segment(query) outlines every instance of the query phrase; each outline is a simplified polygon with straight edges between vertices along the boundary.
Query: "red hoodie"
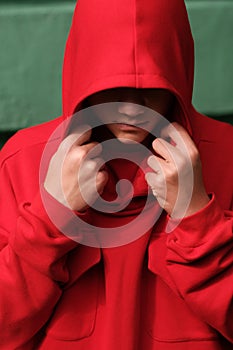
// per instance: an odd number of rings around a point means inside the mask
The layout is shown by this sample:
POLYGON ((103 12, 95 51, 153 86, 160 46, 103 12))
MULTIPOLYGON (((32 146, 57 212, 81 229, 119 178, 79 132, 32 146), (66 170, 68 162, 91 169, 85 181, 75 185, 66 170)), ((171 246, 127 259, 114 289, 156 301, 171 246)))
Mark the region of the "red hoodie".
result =
MULTIPOLYGON (((206 118, 195 111, 191 103, 193 80, 193 43, 184 2, 180 0, 79 0, 75 12, 65 54, 63 78, 63 116, 48 123, 20 131, 7 144, 0 154, 0 251, 0 349, 7 350, 19 349, 116 350, 208 350, 233 349, 233 256, 232 217, 233 201, 232 126, 206 118), (167 214, 163 212, 159 220, 146 234, 123 246, 112 248, 95 248, 79 244, 62 234, 49 218, 41 199, 42 191, 47 197, 47 202, 63 224, 67 224, 67 209, 50 197, 39 185, 39 171, 41 158, 49 137, 60 124, 73 113, 86 97, 98 91, 116 87, 151 88, 166 88, 175 95, 178 102, 174 115, 177 120, 186 127, 198 147, 202 161, 205 185, 212 198, 208 205, 197 213, 182 220, 170 234, 166 233, 167 214)), ((137 173, 132 181, 135 190, 132 204, 119 215, 101 214, 91 210, 87 211, 87 218, 107 227, 115 227, 129 222, 142 209, 148 190, 142 173, 137 173)), ((116 179, 125 175, 118 172, 123 167, 110 166, 110 179, 105 193, 110 194, 116 179)), ((128 235, 141 230, 143 223, 137 227, 132 225, 128 235)), ((154 200, 154 216, 159 207, 154 200)), ((83 234, 81 225, 77 229, 77 234, 83 234)))

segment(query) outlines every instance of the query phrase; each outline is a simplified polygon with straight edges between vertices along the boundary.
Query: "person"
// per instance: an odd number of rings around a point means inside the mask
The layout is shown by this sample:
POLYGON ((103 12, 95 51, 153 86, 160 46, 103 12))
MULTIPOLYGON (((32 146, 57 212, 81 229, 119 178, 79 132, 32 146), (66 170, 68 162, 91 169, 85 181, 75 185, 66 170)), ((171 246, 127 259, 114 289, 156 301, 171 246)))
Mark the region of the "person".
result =
POLYGON ((194 54, 192 37, 184 0, 101 0, 78 0, 66 47, 63 74, 63 115, 47 123, 19 131, 2 149, 0 161, 0 245, 1 249, 0 300, 0 348, 4 350, 20 349, 137 350, 208 350, 233 349, 233 256, 232 215, 233 203, 232 126, 211 119, 198 113, 192 105, 194 54), (169 124, 158 127, 164 117, 169 124))

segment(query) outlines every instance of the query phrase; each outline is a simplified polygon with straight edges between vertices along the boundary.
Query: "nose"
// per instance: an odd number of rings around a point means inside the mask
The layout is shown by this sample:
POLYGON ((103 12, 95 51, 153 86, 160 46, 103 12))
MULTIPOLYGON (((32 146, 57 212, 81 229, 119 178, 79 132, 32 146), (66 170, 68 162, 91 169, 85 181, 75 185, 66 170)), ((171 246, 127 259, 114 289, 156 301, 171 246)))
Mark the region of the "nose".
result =
POLYGON ((122 102, 119 104, 118 111, 119 113, 130 117, 136 117, 141 115, 144 114, 144 107, 140 105, 130 102, 122 102))

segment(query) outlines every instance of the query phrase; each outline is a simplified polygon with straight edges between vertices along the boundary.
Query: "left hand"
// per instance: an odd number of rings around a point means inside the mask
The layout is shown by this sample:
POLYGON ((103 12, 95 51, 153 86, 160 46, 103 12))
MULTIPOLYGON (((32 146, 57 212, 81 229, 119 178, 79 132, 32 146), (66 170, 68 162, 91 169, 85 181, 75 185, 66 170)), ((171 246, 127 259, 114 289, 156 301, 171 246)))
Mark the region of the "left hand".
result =
POLYGON ((173 218, 181 218, 192 215, 207 205, 210 199, 207 194, 203 183, 201 162, 198 150, 187 132, 182 126, 177 123, 176 122, 162 130, 161 138, 156 138, 152 144, 153 148, 157 155, 150 156, 148 159, 148 164, 153 171, 146 174, 146 179, 161 207, 173 218), (170 143, 163 138, 170 139, 170 143))

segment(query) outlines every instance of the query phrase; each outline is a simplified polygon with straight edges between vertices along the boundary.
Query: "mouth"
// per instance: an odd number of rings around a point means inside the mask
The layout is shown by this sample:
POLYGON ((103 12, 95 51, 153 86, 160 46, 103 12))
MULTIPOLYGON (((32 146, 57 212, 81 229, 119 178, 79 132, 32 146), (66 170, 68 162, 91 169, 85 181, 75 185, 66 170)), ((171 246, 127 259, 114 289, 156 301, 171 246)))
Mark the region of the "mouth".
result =
POLYGON ((118 128, 126 130, 127 128, 127 130, 131 129, 134 130, 139 128, 143 128, 148 122, 146 121, 141 121, 143 122, 139 121, 132 122, 124 121, 113 121, 113 122, 118 128))

